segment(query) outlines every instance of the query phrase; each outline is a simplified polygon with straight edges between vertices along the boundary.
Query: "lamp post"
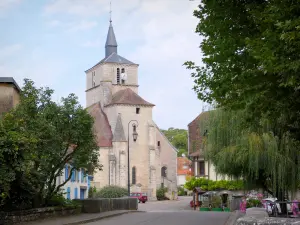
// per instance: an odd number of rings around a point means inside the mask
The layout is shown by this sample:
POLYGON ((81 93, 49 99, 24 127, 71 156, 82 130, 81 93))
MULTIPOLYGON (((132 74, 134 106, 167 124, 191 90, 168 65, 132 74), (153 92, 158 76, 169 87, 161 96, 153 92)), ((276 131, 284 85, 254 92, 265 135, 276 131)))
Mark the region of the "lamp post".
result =
POLYGON ((128 146, 128 198, 130 195, 130 160, 129 143, 130 142, 129 135, 129 126, 132 121, 133 123, 132 122, 133 131, 132 133, 133 137, 133 141, 136 142, 138 135, 138 133, 136 131, 136 127, 138 127, 138 122, 135 120, 131 120, 130 122, 129 120, 128 127, 128 138, 127 140, 128 144, 127 148, 128 146))

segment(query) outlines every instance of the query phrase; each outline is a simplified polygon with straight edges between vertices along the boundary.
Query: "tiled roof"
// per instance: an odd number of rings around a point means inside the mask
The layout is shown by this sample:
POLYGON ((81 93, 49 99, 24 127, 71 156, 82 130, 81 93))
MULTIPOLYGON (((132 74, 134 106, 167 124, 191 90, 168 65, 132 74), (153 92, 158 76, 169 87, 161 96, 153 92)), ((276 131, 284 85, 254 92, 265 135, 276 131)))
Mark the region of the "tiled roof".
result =
POLYGON ((107 57, 103 59, 95 65, 89 69, 84 72, 86 72, 94 68, 103 63, 114 63, 123 64, 136 65, 138 65, 134 63, 121 56, 114 52, 112 54, 107 57))
POLYGON ((177 157, 177 175, 186 175, 191 174, 190 168, 192 163, 191 162, 188 158, 184 157, 177 157))
POLYGON ((108 119, 106 115, 101 108, 100 103, 96 103, 87 108, 87 109, 91 116, 93 116, 94 120, 94 129, 96 136, 96 140, 99 147, 112 147, 112 139, 113 137, 110 125, 108 121, 108 119))
POLYGON ((155 106, 155 105, 146 101, 137 94, 131 89, 129 88, 128 88, 119 91, 113 95, 111 103, 105 106, 108 106, 117 104, 128 105, 132 105, 151 106, 155 106))

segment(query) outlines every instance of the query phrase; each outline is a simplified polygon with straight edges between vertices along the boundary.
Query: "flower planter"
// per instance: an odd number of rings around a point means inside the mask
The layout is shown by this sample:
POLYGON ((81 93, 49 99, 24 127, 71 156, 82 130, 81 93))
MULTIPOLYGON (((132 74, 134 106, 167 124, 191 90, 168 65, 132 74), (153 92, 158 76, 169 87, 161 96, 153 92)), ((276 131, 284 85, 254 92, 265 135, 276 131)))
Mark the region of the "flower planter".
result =
POLYGON ((200 206, 199 211, 209 211, 209 208, 207 207, 201 207, 200 206))
POLYGON ((222 208, 212 208, 212 211, 223 211, 222 208))

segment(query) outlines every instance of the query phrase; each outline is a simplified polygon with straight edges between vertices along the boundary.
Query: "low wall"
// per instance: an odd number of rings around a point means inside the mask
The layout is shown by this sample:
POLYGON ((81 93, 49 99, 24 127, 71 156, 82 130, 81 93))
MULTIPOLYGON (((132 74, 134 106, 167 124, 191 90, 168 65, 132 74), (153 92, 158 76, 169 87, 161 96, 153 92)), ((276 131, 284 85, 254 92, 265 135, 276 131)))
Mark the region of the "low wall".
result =
POLYGON ((40 208, 27 210, 10 212, 0 212, 0 225, 7 225, 36 220, 50 218, 59 216, 63 216, 77 214, 81 212, 81 208, 79 207, 69 207, 65 208, 61 207, 48 207, 44 208, 40 208))
POLYGON ((265 225, 300 225, 300 220, 296 219, 286 218, 279 218, 274 217, 270 218, 264 208, 249 208, 246 210, 246 214, 245 216, 238 219, 237 220, 235 224, 236 225, 258 225, 256 224, 265 225))
POLYGON ((98 198, 96 199, 88 199, 80 200, 82 204, 82 212, 87 213, 97 213, 110 211, 117 210, 137 210, 138 208, 138 202, 136 198, 122 198, 104 199, 98 198))

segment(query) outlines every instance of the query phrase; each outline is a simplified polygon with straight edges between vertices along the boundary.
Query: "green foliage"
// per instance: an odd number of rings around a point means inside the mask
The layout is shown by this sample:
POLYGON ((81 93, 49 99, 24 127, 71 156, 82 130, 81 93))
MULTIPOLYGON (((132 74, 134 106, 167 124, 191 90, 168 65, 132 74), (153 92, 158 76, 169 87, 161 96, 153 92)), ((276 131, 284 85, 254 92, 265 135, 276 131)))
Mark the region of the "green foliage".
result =
POLYGON ((200 20, 195 32, 203 37, 200 47, 203 54, 202 62, 205 66, 197 66, 192 62, 185 62, 187 68, 193 70, 192 76, 195 80, 194 89, 198 95, 199 99, 209 103, 214 103, 227 109, 246 109, 248 118, 254 121, 264 115, 272 121, 280 121, 283 117, 285 121, 281 121, 281 126, 293 133, 298 139, 300 138, 298 109, 300 108, 299 88, 300 80, 299 74, 300 70, 299 56, 300 46, 300 21, 298 13, 300 6, 298 2, 289 0, 285 1, 214 1, 204 0, 199 5, 199 9, 194 11, 194 16, 200 20))
POLYGON ((178 186, 177 190, 178 196, 185 196, 186 194, 186 192, 184 188, 180 186, 178 186))
POLYGON ((169 190, 167 188, 163 187, 160 188, 156 190, 156 194, 157 200, 164 200, 165 198, 165 193, 169 190))
POLYGON ((128 196, 128 190, 124 188, 117 186, 107 186, 102 188, 97 192, 95 193, 95 197, 98 198, 118 198, 128 196))
POLYGON ((172 127, 167 130, 161 130, 168 139, 172 144, 173 146, 179 150, 177 154, 178 157, 181 157, 183 153, 184 154, 187 155, 187 150, 188 152, 187 145, 187 130, 183 129, 179 129, 173 128, 172 127))
POLYGON ((261 201, 257 199, 248 199, 247 202, 246 208, 259 207, 263 206, 262 205, 261 201))
POLYGON ((299 143, 292 138, 289 134, 281 131, 276 135, 272 132, 270 123, 266 120, 261 120, 259 125, 255 127, 245 127, 244 124, 245 117, 243 112, 233 112, 220 110, 216 110, 210 113, 209 122, 208 135, 206 141, 206 152, 207 156, 213 163, 218 173, 226 174, 237 177, 242 177, 250 183, 252 183, 267 190, 271 193, 279 194, 280 190, 296 190, 299 183, 300 177, 299 152, 299 143))
POLYGON ((67 98, 62 98, 60 104, 56 103, 51 100, 53 91, 48 88, 36 88, 32 81, 25 79, 24 87, 22 89, 20 103, 16 108, 5 114, 0 120, 0 188, 2 208, 21 209, 46 205, 55 194, 59 192, 62 186, 71 179, 71 173, 67 180, 58 185, 56 183, 57 177, 61 175, 65 165, 68 162, 72 164, 72 170, 81 168, 90 169, 102 169, 98 161, 98 148, 95 141, 93 130, 93 118, 89 115, 87 111, 80 106, 77 98, 74 94, 70 94, 67 98))
POLYGON ((223 113, 210 127, 207 144, 208 152, 211 159, 220 173, 243 177, 248 181, 275 193, 282 201, 283 193, 287 190, 295 190, 300 180, 299 163, 300 119, 299 115, 300 101, 300 75, 300 62, 299 58, 300 44, 300 19, 298 13, 300 9, 300 4, 295 1, 232 1, 215 1, 203 0, 193 15, 200 20, 195 31, 204 38, 200 46, 203 54, 203 66, 197 66, 192 62, 185 62, 186 67, 192 70, 192 76, 195 82, 194 89, 200 99, 206 102, 214 104, 218 107, 233 112, 223 113))
POLYGON ((96 187, 90 187, 88 192, 88 196, 89 198, 93 198, 97 191, 96 187))
POLYGON ((242 190, 244 187, 243 181, 241 180, 223 180, 215 181, 209 180, 205 178, 198 178, 192 177, 189 181, 185 183, 184 187, 189 190, 193 190, 196 187, 200 187, 202 190, 207 191, 218 190, 222 189, 229 190, 242 190))
POLYGON ((212 198, 211 202, 212 208, 221 208, 221 205, 222 201, 220 196, 212 196, 212 198))

